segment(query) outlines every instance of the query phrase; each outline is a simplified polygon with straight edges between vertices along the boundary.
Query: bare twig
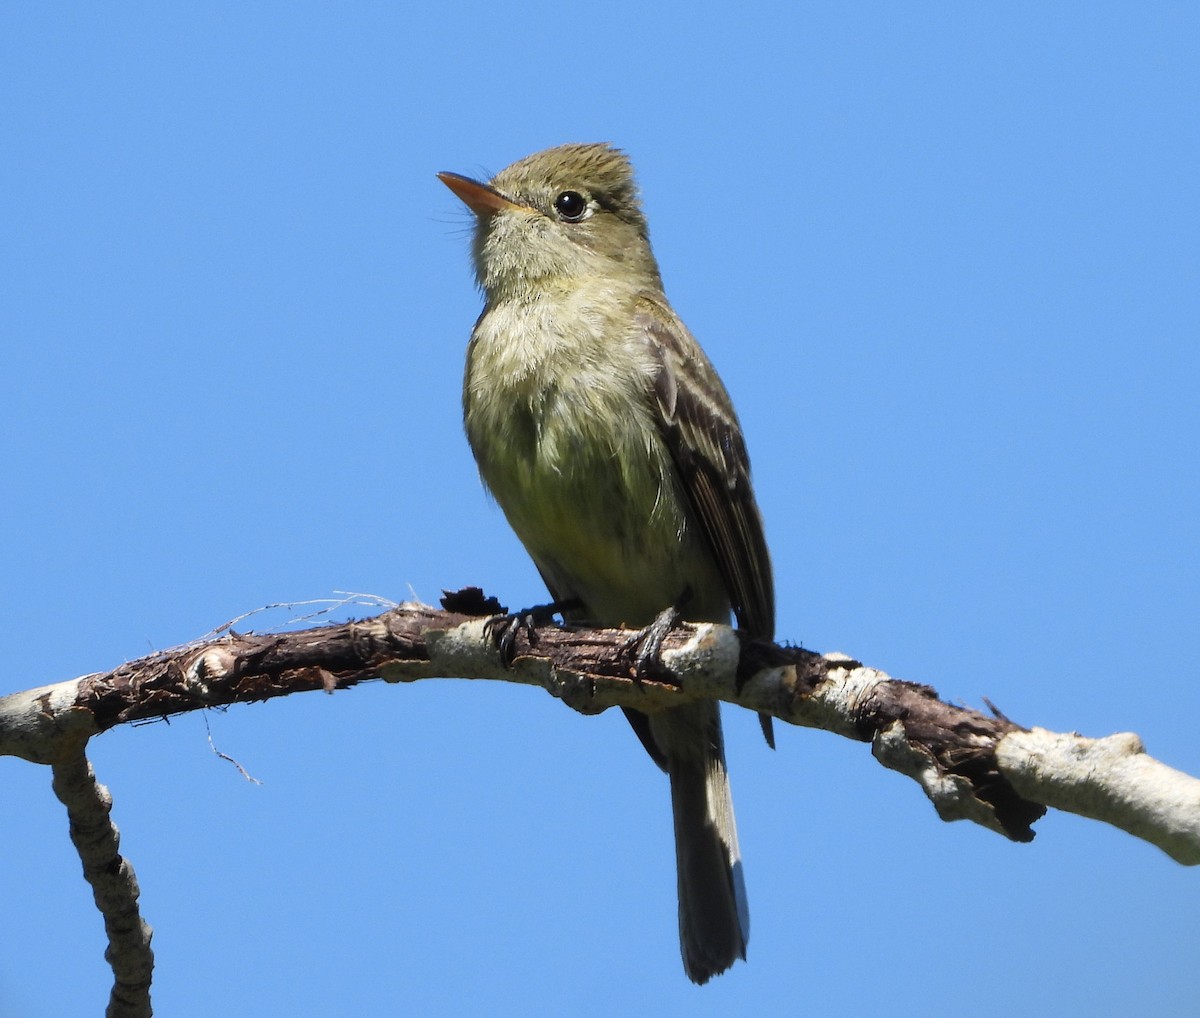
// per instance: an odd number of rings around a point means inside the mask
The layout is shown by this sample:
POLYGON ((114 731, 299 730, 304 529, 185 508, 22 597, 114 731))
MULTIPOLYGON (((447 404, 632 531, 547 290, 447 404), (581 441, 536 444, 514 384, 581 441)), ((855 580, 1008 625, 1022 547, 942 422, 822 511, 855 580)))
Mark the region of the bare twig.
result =
POLYGON ((85 879, 91 885, 96 906, 102 915, 109 943, 105 956, 113 971, 114 983, 106 1012, 107 1018, 148 1018, 151 1014, 150 991, 153 957, 150 945, 153 930, 141 917, 138 905, 139 889, 132 865, 118 853, 119 833, 110 816, 112 800, 107 788, 96 781, 92 767, 85 757, 81 740, 74 751, 65 751, 53 764, 53 792, 67 808, 70 836, 82 862, 85 879))

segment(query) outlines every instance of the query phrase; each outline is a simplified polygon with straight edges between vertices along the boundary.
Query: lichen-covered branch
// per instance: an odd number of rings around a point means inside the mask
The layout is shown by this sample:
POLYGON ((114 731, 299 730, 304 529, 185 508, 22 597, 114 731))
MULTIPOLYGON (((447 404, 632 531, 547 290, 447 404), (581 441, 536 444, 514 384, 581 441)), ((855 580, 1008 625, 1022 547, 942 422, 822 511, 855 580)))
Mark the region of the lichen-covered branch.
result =
POLYGON ((152 930, 142 918, 138 906, 139 891, 135 874, 129 862, 119 854, 119 833, 110 816, 112 801, 107 788, 97 782, 80 742, 74 751, 64 751, 52 764, 54 793, 67 808, 70 837, 81 859, 85 878, 92 888, 95 903, 103 918, 109 945, 105 955, 113 971, 114 983, 106 1013, 107 1018, 147 1018, 151 1015, 150 994, 153 960, 150 944, 152 930))
POLYGON ((997 746, 997 758, 1003 773, 1020 795, 1034 796, 1045 805, 1112 824, 1159 847, 1177 861, 1193 865, 1200 861, 1200 781, 1147 755, 1140 738, 1132 733, 1118 733, 1098 740, 1036 728, 1010 734, 997 746))
POLYGON ((125 664, 116 670, 0 699, 0 752, 40 762, 52 760, 59 744, 130 721, 320 688, 330 692, 370 679, 409 681, 435 676, 503 680, 539 685, 581 713, 595 713, 619 704, 652 712, 693 697, 717 698, 797 725, 818 728, 871 744, 878 761, 917 780, 943 819, 970 819, 1019 842, 1032 839, 1032 825, 1049 806, 1106 821, 1156 845, 1181 863, 1200 863, 1200 782, 1148 758, 1132 736, 1094 742, 1077 736, 1057 735, 1050 742, 1003 717, 945 703, 927 686, 897 680, 842 656, 744 641, 734 630, 718 625, 683 626, 667 638, 662 658, 663 676, 633 681, 625 631, 575 630, 547 625, 517 632, 514 664, 506 668, 468 598, 447 601, 456 611, 409 603, 369 619, 274 635, 232 634, 125 664))

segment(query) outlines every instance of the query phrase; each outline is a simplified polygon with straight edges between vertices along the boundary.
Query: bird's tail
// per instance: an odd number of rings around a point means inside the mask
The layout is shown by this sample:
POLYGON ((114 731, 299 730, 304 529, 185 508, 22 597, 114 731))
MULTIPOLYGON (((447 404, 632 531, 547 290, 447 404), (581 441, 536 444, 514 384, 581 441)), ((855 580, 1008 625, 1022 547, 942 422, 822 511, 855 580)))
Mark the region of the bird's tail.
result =
POLYGON ((677 862, 680 941, 685 972, 692 981, 701 984, 730 967, 738 958, 745 959, 749 930, 749 915, 724 752, 718 704, 700 701, 650 717, 650 728, 667 761, 673 809, 677 862))

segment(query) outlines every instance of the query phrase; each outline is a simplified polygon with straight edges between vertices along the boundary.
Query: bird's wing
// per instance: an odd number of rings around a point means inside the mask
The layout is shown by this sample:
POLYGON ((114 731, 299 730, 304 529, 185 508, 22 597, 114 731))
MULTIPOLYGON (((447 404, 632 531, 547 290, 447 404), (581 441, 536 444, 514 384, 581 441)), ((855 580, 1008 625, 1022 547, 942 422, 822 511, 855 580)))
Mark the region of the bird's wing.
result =
POLYGON ((656 296, 645 296, 638 304, 637 321, 658 364, 653 387, 660 415, 661 431, 675 463, 684 492, 716 561, 740 628, 753 638, 774 639, 775 613, 773 576, 760 514, 751 487, 748 454, 731 400, 701 348, 669 306, 656 296))

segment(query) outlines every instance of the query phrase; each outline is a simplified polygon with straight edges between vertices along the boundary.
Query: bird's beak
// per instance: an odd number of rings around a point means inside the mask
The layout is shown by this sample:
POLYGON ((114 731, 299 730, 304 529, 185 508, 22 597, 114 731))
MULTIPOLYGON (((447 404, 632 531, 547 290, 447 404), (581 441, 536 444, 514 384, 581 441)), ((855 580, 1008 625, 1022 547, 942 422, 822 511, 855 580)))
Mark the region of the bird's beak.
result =
POLYGON ((517 209, 525 207, 512 201, 494 189, 482 183, 462 175, 450 172, 438 172, 437 177, 479 217, 483 218, 508 209, 517 209))

